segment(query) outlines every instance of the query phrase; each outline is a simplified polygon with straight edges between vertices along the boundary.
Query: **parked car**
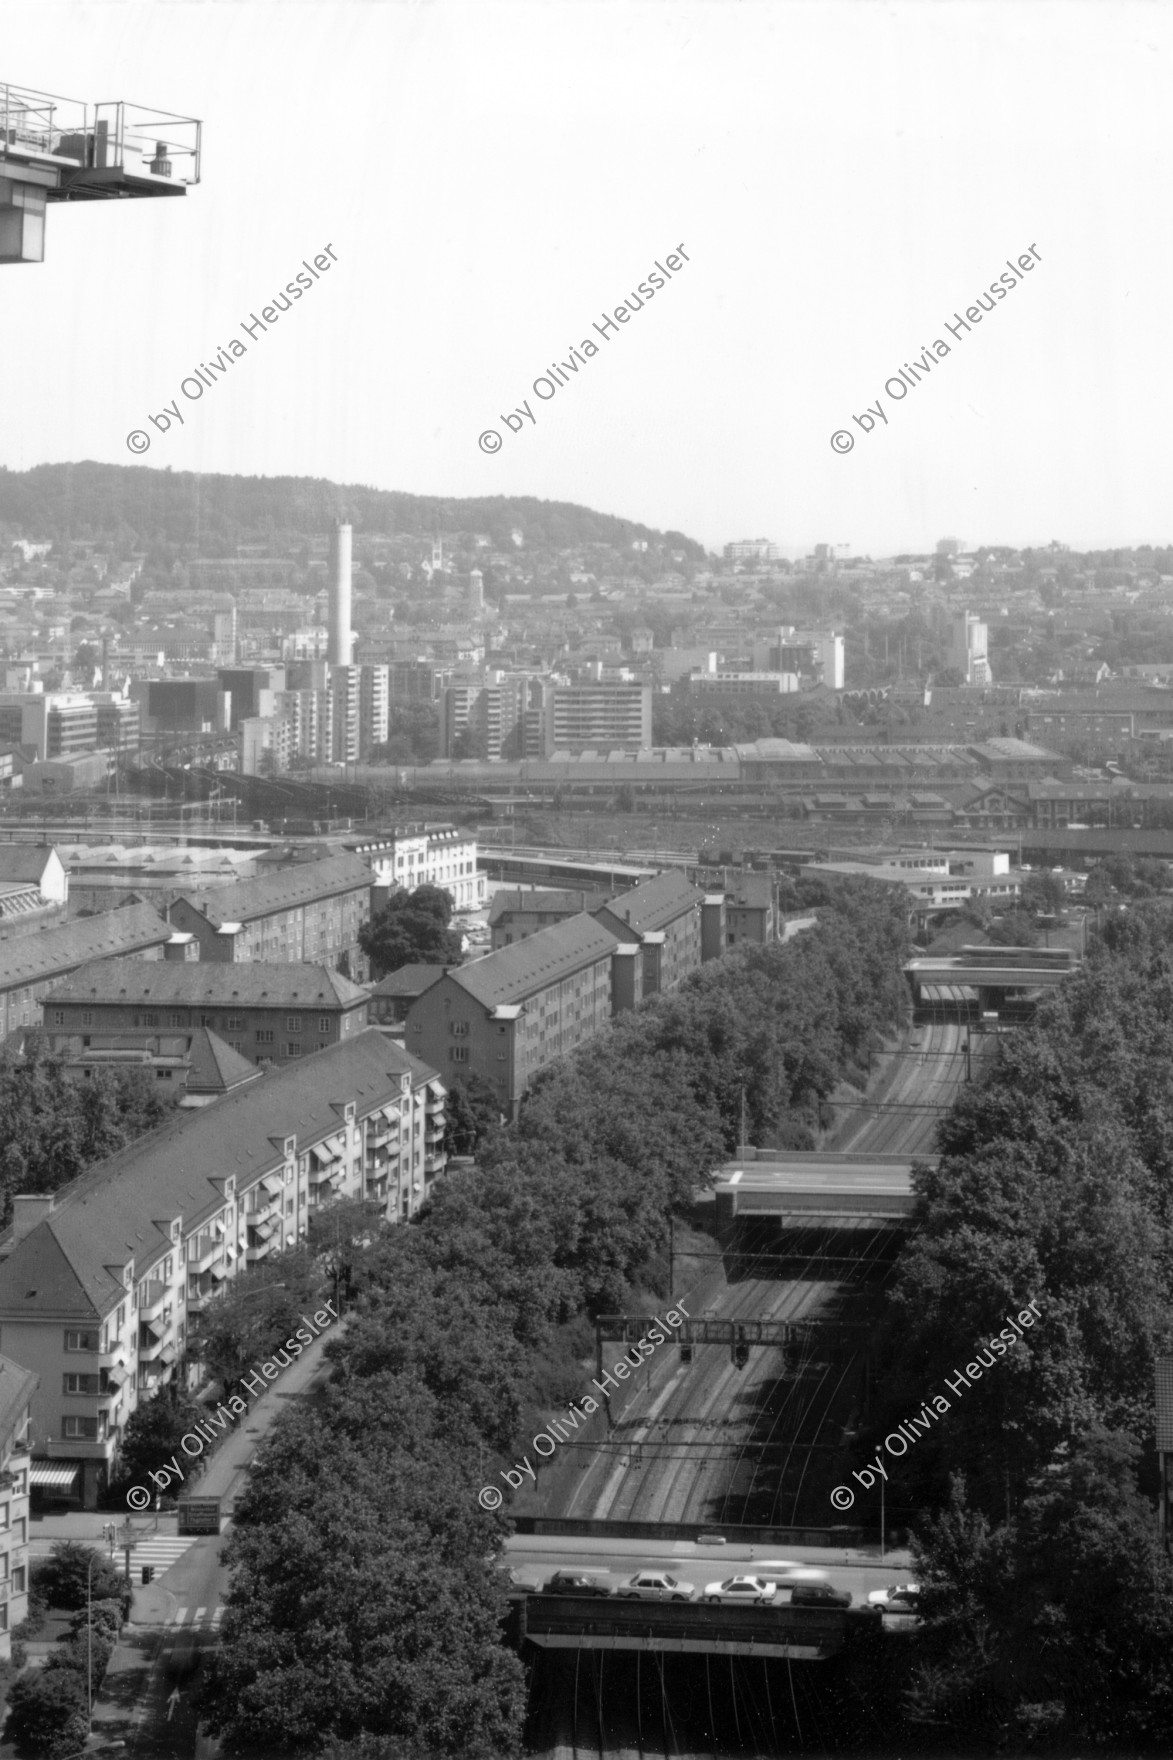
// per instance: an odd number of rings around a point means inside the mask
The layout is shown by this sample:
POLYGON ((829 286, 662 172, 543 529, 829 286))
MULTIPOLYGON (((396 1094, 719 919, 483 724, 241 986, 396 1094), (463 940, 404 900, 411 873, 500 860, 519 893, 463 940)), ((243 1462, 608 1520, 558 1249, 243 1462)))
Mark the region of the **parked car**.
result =
POLYGON ((570 1572, 556 1572, 544 1585, 543 1592, 553 1594, 605 1597, 609 1597, 612 1592, 610 1586, 601 1582, 597 1579, 582 1574, 570 1572))
POLYGON ((692 1601, 696 1595, 695 1586, 691 1583, 679 1581, 666 1573, 644 1572, 636 1575, 618 1589, 618 1596, 663 1601, 692 1601))
POLYGON ((914 1582, 893 1585, 870 1592, 867 1597, 868 1606, 879 1608, 883 1613, 914 1615, 918 1612, 920 1586, 914 1582))
POLYGON ((790 1589, 790 1603, 794 1606, 832 1606, 847 1607, 852 1604, 852 1596, 850 1592, 840 1589, 829 1583, 811 1583, 795 1582, 790 1589))
POLYGON ((721 1602, 749 1604, 762 1604, 773 1600, 778 1591, 776 1585, 757 1576, 740 1575, 721 1581, 709 1583, 704 1590, 703 1599, 708 1602, 721 1602))

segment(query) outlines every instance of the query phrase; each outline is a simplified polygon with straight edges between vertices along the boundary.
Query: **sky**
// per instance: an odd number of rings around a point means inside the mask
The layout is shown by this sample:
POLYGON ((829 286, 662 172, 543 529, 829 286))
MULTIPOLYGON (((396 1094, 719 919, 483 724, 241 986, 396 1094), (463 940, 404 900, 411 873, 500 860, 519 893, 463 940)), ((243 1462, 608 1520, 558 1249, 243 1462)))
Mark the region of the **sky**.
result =
POLYGON ((957 537, 964 545, 1066 543, 1075 549, 1173 542, 1173 490, 1160 421, 1173 393, 1173 127, 1173 8, 1162 3, 772 0, 476 0, 95 4, 5 0, 1 80, 90 102, 121 98, 202 119, 202 181, 181 200, 51 205, 43 264, 0 267, 0 463, 11 469, 80 458, 201 472, 310 476, 435 496, 511 495, 574 502, 719 546, 738 538, 767 536, 797 555, 820 541, 879 557, 957 537), (240 328, 328 245, 332 264, 267 331, 240 328), (224 348, 225 371, 195 400, 180 383, 224 348), (641 307, 637 286, 680 245, 686 255, 641 307), (982 296, 992 305, 968 331, 956 320, 982 296), (596 330, 626 300, 629 321, 596 330), (154 424, 173 403, 184 421, 154 424))

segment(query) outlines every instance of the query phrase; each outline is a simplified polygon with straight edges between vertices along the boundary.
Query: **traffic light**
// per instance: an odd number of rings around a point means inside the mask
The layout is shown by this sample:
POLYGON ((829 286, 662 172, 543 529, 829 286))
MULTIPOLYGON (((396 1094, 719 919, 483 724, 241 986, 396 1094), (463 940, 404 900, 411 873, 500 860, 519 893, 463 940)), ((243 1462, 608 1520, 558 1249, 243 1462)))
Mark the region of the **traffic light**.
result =
POLYGON ((749 1347, 745 1339, 744 1327, 738 1327, 736 1338, 733 1349, 733 1362, 738 1370, 743 1370, 748 1363, 749 1347))
POLYGON ((146 1586, 153 1581, 154 1567, 149 1565, 142 1566, 142 1585, 146 1586))
POLYGON ((693 1359, 693 1346, 689 1343, 682 1343, 680 1346, 680 1360, 682 1364, 690 1364, 693 1359))

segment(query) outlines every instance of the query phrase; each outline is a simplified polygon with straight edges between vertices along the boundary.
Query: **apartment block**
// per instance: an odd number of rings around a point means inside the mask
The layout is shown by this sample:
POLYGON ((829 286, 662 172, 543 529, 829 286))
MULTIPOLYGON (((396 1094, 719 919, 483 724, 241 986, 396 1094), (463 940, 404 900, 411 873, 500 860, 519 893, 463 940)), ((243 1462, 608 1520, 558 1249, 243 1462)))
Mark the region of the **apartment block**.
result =
POLYGON ((40 1026, 42 1019, 42 1000, 46 992, 78 968, 99 959, 133 956, 145 961, 182 960, 199 950, 190 937, 180 935, 148 905, 138 904, 0 940, 0 1038, 20 1028, 40 1026))
POLYGON ((625 939, 584 913, 458 968, 435 969, 436 977, 407 1007, 405 1041, 408 1051, 434 1065, 446 1081, 474 1073, 494 1089, 503 1112, 513 1117, 526 1090, 541 1068, 595 1037, 622 1007, 635 1006, 642 998, 641 970, 634 938, 625 939))
POLYGON ((646 684, 597 682, 573 685, 556 685, 546 691, 544 730, 546 756, 560 751, 572 754, 589 750, 645 750, 652 746, 651 686, 646 684))
POLYGON ((592 892, 585 889, 550 889, 531 887, 514 889, 499 889, 492 898, 488 919, 493 950, 510 945, 557 923, 584 912, 592 912, 605 903, 608 896, 607 892, 592 892))
POLYGON ((11 1660, 11 1633, 28 1614, 28 1560, 30 1473, 31 1467, 29 1434, 31 1403, 37 1387, 37 1376, 18 1363, 0 1355, 0 1663, 11 1660))
POLYGON ((707 898, 678 870, 669 870, 614 897, 594 912, 594 918, 618 939, 637 943, 641 951, 643 997, 675 989, 702 962, 702 918, 707 898))
POLYGON ((769 944, 777 939, 779 918, 774 880, 772 875, 764 873, 744 873, 730 878, 725 888, 725 941, 727 947, 734 947, 745 942, 761 945, 769 944))
POLYGON ((190 1320, 227 1284, 305 1234, 311 1213, 337 1198, 364 1196, 382 1203, 388 1221, 413 1216, 443 1167, 445 1089, 434 1072, 371 1029, 294 1067, 271 1070, 206 1110, 184 1113, 49 1196, 18 1196, 0 1273, 0 1346, 40 1380, 32 1399, 32 1481, 93 1508, 116 1461, 126 1421, 138 1402, 163 1386, 193 1382, 198 1371, 186 1352, 190 1320))
POLYGON ((363 664, 360 669, 359 742, 361 754, 365 756, 372 746, 385 743, 389 735, 389 709, 390 703, 389 666, 384 664, 363 664))
POLYGON ((371 868, 350 853, 297 864, 262 878, 243 881, 203 894, 183 894, 169 907, 172 926, 194 936, 201 960, 224 963, 289 962, 337 965, 345 957, 348 975, 360 980, 366 973, 366 960, 358 945, 358 929, 370 914, 371 868))
POLYGON ((45 1031, 54 1049, 79 1057, 103 1035, 149 1036, 163 1030, 207 1028, 234 1051, 255 1064, 284 1063, 327 1048, 362 1031, 367 1026, 367 991, 324 964, 268 962, 179 964, 114 958, 81 968, 47 994, 43 1003, 45 1031))

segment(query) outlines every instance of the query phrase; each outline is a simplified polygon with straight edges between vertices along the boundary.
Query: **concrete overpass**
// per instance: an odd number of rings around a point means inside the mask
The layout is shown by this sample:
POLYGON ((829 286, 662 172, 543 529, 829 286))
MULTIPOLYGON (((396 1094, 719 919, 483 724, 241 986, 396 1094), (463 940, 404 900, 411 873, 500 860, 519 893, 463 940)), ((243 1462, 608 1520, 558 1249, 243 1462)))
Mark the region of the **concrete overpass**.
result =
POLYGON ((1080 966, 1071 948, 1041 948, 989 947, 963 947, 956 955, 916 958, 903 967, 913 993, 914 1006, 954 1006, 964 1011, 975 1007, 979 1013, 997 1013, 1008 1004, 1016 1010, 1038 998, 1039 993, 1058 986, 1080 966))
POLYGON ((719 1229, 731 1225, 740 1218, 768 1218, 833 1227, 885 1223, 904 1227, 914 1208, 910 1157, 867 1154, 754 1150, 752 1159, 740 1159, 723 1167, 716 1188, 716 1218, 719 1229))
POLYGON ((743 1606, 677 1603, 517 1593, 520 1639, 544 1649, 613 1650, 720 1655, 747 1655, 809 1661, 824 1660, 842 1648, 848 1616, 842 1608, 743 1606))

